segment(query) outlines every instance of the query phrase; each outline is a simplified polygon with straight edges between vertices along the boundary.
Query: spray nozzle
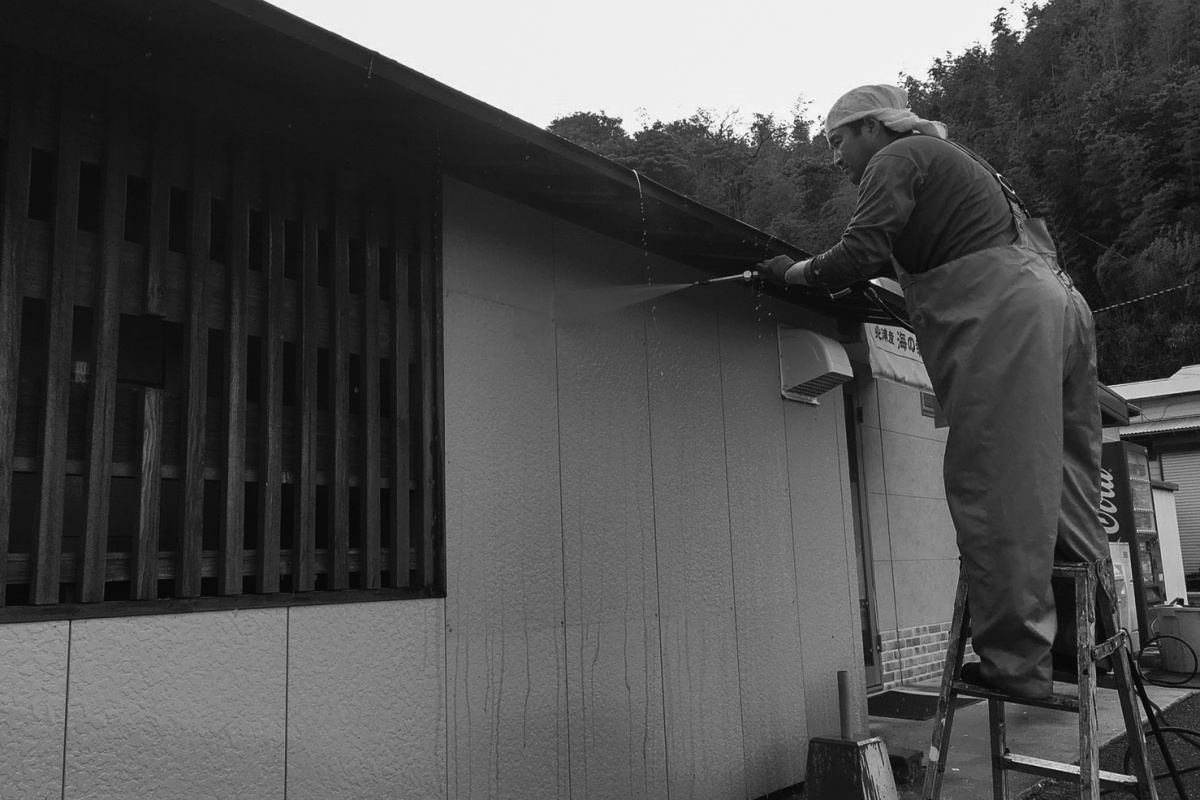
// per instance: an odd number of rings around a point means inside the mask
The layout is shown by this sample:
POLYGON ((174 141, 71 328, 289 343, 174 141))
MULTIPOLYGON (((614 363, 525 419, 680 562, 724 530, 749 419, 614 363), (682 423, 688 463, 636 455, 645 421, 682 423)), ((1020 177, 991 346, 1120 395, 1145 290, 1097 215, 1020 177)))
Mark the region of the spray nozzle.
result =
POLYGON ((732 275, 721 277, 706 279, 698 281, 694 284, 696 286, 735 281, 741 281, 749 284, 755 276, 753 271, 746 270, 742 272, 732 275))

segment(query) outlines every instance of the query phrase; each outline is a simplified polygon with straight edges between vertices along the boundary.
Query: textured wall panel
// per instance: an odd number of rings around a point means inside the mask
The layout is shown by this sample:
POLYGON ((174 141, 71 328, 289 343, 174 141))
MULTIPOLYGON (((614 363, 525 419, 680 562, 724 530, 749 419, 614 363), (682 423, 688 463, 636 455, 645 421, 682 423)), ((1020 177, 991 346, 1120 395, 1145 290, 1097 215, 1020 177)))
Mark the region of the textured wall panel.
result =
POLYGON ((290 800, 360 800, 402 797, 417 800, 441 800, 446 794, 445 657, 444 603, 440 599, 402 602, 299 607, 290 610, 288 688, 288 796, 290 800))
POLYGON ((797 598, 796 569, 789 502, 784 400, 779 391, 779 362, 775 319, 765 317, 750 290, 729 286, 721 295, 720 357, 730 509, 742 715, 745 739, 748 797, 756 798, 800 782, 804 775, 807 732, 800 616, 818 609, 800 610, 797 598))
MULTIPOLYGON (((444 182, 444 197, 447 214, 447 225, 443 237, 444 290, 449 293, 461 293, 532 311, 549 314, 553 303, 554 283, 552 251, 551 219, 547 216, 462 183, 448 179, 444 182), (469 228, 457 227, 452 230, 448 225, 469 220, 469 228)), ((446 331, 452 330, 447 319, 446 331)))
POLYGON ((948 560, 956 564, 957 554, 955 534, 944 497, 942 475, 945 429, 935 429, 933 419, 922 415, 918 391, 882 380, 861 381, 865 423, 859 426, 862 449, 875 582, 875 605, 879 630, 884 631, 948 622, 950 609, 944 596, 954 588, 958 573, 954 570, 948 588, 944 583, 948 560))
POLYGON ((888 509, 891 498, 881 491, 867 491, 867 521, 871 538, 872 557, 877 562, 891 560, 892 547, 888 509))
POLYGON ((663 298, 651 305, 648 333, 654 494, 658 548, 669 775, 671 795, 694 798, 744 797, 746 788, 733 596, 733 575, 715 298, 696 289, 663 298))
POLYGON ((942 441, 886 430, 882 431, 883 462, 887 470, 887 492, 892 495, 929 498, 946 498, 942 470, 945 446, 942 441))
POLYGON ((445 395, 448 725, 449 797, 558 798, 569 794, 563 621, 563 581, 557 395, 549 235, 534 212, 521 211, 455 184, 447 185, 444 262, 449 290, 445 297, 445 395), (500 211, 508 221, 502 229, 479 217, 500 211))
POLYGON ((64 797, 163 800, 207 798, 244 798, 254 800, 283 797, 286 690, 286 609, 272 609, 76 621, 72 632, 64 797))
POLYGON ((934 418, 922 414, 921 391, 912 388, 882 380, 876 380, 879 397, 879 410, 882 429, 939 441, 944 444, 949 429, 936 427, 934 418))
POLYGON ((70 623, 63 622, 0 625, 0 724, 0 798, 60 797, 62 792, 63 736, 70 623))
POLYGON ((896 462, 885 463, 885 454, 883 448, 883 434, 879 428, 860 424, 858 429, 861 451, 863 455, 862 468, 862 479, 867 493, 893 493, 893 488, 889 481, 892 473, 904 466, 904 452, 888 453, 887 456, 902 459, 896 462))
POLYGON ((942 498, 913 497, 901 495, 888 496, 888 512, 890 529, 894 532, 893 539, 892 555, 895 560, 928 559, 954 559, 958 557, 955 532, 946 500, 942 498))
POLYGON ((798 595, 802 612, 819 611, 801 614, 808 733, 812 736, 838 735, 839 725, 836 673, 847 669, 852 676, 852 711, 858 724, 865 729, 866 719, 853 528, 849 505, 849 490, 842 476, 847 473, 843 399, 839 388, 821 397, 819 407, 789 401, 785 407, 791 487, 792 516, 795 539, 798 595))
POLYGON ((562 273, 557 338, 562 474, 563 539, 571 774, 573 796, 617 800, 666 797, 666 772, 661 665, 645 344, 645 312, 641 304, 623 304, 623 295, 635 299, 634 289, 642 279, 643 255, 639 250, 607 242, 566 224, 556 226, 556 251, 562 273))
POLYGON ((896 602, 893 569, 893 562, 889 560, 875 560, 873 565, 874 575, 876 620, 879 631, 893 630, 897 629, 896 602))
POLYGON ((904 628, 946 622, 951 619, 954 599, 959 573, 959 563, 957 557, 950 559, 900 560, 893 562, 898 628, 904 628))

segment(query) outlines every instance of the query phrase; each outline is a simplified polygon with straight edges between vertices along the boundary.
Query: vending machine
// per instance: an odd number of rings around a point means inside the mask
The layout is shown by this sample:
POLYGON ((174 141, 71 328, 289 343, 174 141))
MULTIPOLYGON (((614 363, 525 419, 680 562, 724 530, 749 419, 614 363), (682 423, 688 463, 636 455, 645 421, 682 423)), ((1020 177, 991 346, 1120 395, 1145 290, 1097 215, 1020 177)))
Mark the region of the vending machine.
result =
POLYGON ((1165 585, 1154 506, 1148 455, 1145 447, 1129 442, 1104 442, 1102 453, 1102 490, 1100 518, 1108 536, 1116 570, 1124 573, 1131 620, 1136 619, 1135 641, 1144 646, 1153 635, 1149 623, 1149 609, 1166 601, 1165 585))

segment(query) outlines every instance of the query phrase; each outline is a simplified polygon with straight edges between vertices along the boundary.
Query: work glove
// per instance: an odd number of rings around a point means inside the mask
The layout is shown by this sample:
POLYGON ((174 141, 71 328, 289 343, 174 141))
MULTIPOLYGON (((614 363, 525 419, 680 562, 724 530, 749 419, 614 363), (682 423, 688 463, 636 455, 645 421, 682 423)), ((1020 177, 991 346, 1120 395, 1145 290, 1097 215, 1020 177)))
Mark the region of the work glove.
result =
POLYGON ((798 262, 785 255, 780 255, 759 264, 758 269, 760 274, 775 283, 782 285, 811 285, 808 280, 807 271, 811 258, 798 262))

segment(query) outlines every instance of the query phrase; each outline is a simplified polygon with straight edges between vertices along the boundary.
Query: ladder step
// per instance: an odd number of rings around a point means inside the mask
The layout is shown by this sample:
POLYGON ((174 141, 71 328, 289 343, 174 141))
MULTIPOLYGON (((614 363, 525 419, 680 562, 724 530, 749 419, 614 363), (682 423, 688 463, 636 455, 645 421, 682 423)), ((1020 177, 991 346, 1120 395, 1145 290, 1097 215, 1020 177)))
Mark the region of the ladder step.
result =
POLYGON ((1055 577, 1064 577, 1074 580, 1078 580, 1087 576, 1089 572, 1093 569, 1092 565, 1085 562, 1056 562, 1052 568, 1052 575, 1055 577))
MULTIPOLYGON (((1002 769, 1047 777, 1068 779, 1078 781, 1080 774, 1080 769, 1078 765, 1058 762, 1022 755, 1009 753, 1000 758, 1002 769)), ((1137 776, 1100 770, 1100 784, 1107 788, 1120 788, 1137 787, 1138 781, 1137 776)))
POLYGON ((1006 703, 1065 711, 1078 712, 1079 704, 1077 696, 1068 694, 1054 693, 1048 698, 1041 700, 1022 699, 1006 693, 988 690, 975 685, 956 680, 951 683, 952 693, 963 696, 1002 701, 1006 703))
POLYGON ((1125 629, 1121 629, 1117 635, 1099 644, 1092 649, 1092 661, 1098 661, 1111 655, 1118 650, 1131 647, 1129 634, 1125 629))

